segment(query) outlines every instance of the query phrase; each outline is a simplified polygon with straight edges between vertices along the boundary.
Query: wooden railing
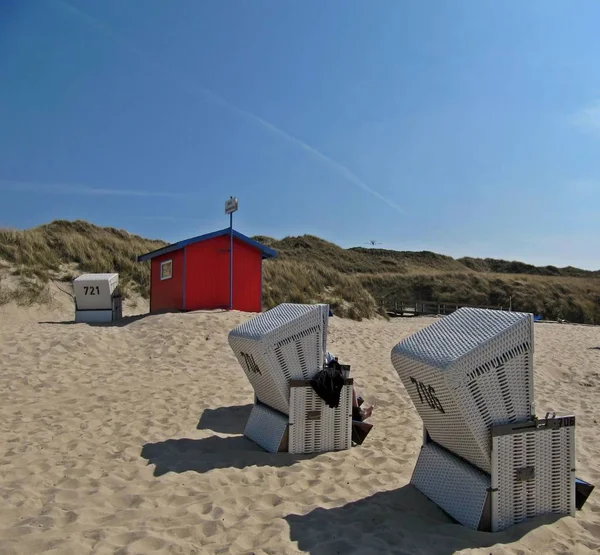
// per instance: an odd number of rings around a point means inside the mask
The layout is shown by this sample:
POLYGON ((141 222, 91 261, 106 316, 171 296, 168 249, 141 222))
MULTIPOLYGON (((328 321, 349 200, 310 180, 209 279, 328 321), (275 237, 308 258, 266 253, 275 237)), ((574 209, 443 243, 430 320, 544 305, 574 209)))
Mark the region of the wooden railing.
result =
POLYGON ((381 303, 382 308, 391 316, 403 316, 434 315, 448 315, 462 307, 481 308, 500 310, 504 310, 503 306, 474 305, 470 305, 458 303, 454 303, 431 301, 410 301, 395 299, 383 299, 381 303))

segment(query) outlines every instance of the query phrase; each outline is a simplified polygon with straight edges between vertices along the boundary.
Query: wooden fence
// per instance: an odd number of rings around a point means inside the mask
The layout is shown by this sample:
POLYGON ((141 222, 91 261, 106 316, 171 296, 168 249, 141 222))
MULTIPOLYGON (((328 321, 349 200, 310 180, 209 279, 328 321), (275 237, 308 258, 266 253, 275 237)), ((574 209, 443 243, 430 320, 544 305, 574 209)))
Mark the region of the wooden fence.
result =
POLYGON ((469 305, 457 303, 452 303, 432 301, 410 301, 394 299, 382 299, 381 306, 389 316, 408 316, 431 315, 447 315, 463 307, 492 309, 497 310, 504 310, 502 306, 469 305))

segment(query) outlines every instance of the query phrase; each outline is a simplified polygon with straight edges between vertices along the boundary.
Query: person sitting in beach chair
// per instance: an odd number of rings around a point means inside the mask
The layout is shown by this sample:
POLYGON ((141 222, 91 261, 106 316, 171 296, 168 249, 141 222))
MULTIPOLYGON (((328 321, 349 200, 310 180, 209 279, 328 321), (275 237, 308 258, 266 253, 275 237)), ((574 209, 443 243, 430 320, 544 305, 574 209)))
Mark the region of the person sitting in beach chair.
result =
MULTIPOLYGON (((356 444, 362 444, 374 425, 364 421, 372 416, 373 405, 368 404, 353 385, 352 408, 352 441, 356 444)), ((327 350, 325 357, 325 369, 330 369, 334 372, 339 372, 339 376, 340 384, 343 377, 342 373, 344 368, 339 362, 337 357, 327 350)), ((316 390, 318 394, 322 395, 325 401, 331 392, 327 391, 327 387, 321 389, 317 387, 316 390)), ((333 380, 329 380, 326 385, 332 388, 333 380)))

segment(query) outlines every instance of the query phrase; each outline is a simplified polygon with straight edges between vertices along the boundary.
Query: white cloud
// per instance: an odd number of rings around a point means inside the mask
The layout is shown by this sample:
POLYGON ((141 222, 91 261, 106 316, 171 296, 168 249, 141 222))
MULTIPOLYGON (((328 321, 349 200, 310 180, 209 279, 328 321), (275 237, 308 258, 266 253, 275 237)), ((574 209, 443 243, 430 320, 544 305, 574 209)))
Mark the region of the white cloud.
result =
POLYGON ((567 185, 567 189, 571 192, 573 192, 579 195, 590 195, 593 193, 598 193, 600 190, 600 182, 592 179, 579 179, 571 181, 567 185))
POLYGON ((596 101, 596 102, 580 110, 572 116, 572 123, 581 128, 600 132, 600 101, 596 101))
POLYGON ((158 197, 181 198, 188 198, 194 195, 183 194, 170 192, 124 189, 117 189, 90 187, 82 185, 23 181, 19 181, 0 179, 0 190, 17 192, 56 195, 77 195, 100 196, 118 196, 141 197, 158 197))

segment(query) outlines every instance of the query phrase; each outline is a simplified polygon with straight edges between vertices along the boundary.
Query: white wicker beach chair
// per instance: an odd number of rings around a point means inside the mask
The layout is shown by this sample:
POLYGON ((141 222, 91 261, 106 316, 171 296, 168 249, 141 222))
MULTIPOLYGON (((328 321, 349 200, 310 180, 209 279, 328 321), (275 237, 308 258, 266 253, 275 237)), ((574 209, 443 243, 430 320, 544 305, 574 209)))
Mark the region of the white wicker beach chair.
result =
POLYGON ((258 315, 233 329, 228 335, 229 344, 255 391, 255 403, 244 432, 246 436, 269 452, 286 451, 293 453, 305 453, 349 449, 351 440, 352 379, 346 379, 338 407, 334 409, 327 406, 311 387, 310 380, 323 367, 326 347, 329 306, 325 304, 309 305, 305 304, 283 303, 272 309, 258 315))
POLYGON ((535 418, 533 387, 533 318, 531 314, 463 308, 425 328, 396 345, 391 352, 392 362, 424 423, 423 444, 411 482, 428 497, 461 523, 473 529, 498 531, 529 517, 547 513, 575 514, 574 437, 575 418, 571 415, 541 420, 535 418))

